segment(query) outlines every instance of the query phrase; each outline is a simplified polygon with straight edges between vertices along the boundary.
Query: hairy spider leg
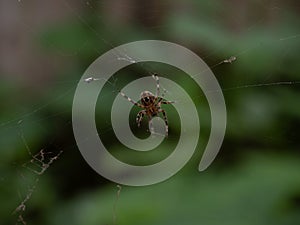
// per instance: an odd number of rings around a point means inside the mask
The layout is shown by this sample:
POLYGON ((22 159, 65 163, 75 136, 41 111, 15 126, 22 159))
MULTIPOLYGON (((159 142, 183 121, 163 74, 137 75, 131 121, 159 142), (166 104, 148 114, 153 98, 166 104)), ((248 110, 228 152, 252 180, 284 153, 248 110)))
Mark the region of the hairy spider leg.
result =
POLYGON ((141 110, 143 111, 138 112, 136 119, 136 123, 138 124, 138 127, 140 127, 141 122, 145 114, 146 115, 147 114, 146 110, 141 110))
POLYGON ((144 108, 145 108, 143 105, 137 102, 136 102, 122 92, 120 90, 120 94, 126 99, 133 104, 139 107, 144 108))
POLYGON ((159 98, 158 97, 160 93, 160 87, 159 78, 156 73, 151 76, 155 79, 156 83, 156 93, 155 98, 159 98))
POLYGON ((158 73, 153 73, 155 74, 152 74, 153 79, 156 81, 156 93, 155 100, 156 98, 157 102, 161 102, 163 99, 167 90, 165 89, 163 89, 163 92, 161 97, 159 97, 160 91, 160 85, 159 78, 157 74, 158 73))

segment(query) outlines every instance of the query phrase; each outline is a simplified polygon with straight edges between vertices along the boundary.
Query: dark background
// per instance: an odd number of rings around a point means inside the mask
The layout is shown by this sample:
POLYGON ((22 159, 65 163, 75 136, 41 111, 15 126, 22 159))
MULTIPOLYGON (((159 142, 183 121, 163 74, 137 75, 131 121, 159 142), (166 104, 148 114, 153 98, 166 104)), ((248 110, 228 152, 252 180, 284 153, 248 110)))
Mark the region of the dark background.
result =
MULTIPOLYGON (((300 5, 296 0, 281 1, 269 0, 240 1, 236 0, 140 1, 134 0, 90 1, 0 0, 0 7, 0 174, 0 224, 55 224, 90 225, 113 224, 116 216, 116 224, 154 224, 257 225, 269 224, 300 225, 300 167, 299 140, 300 112, 299 99, 300 5), (197 167, 208 137, 210 126, 209 109, 202 92, 184 75, 174 68, 153 63, 131 66, 121 71, 123 80, 116 74, 115 86, 107 85, 105 102, 97 105, 100 114, 109 111, 107 107, 116 95, 116 89, 142 75, 147 77, 151 71, 167 75, 172 73, 177 83, 188 89, 199 112, 202 134, 198 148, 192 159, 181 171, 168 180, 155 185, 143 187, 123 187, 117 201, 117 185, 104 179, 90 168, 80 154, 73 136, 71 119, 72 99, 77 83, 88 66, 99 56, 112 48, 124 43, 146 39, 156 39, 178 43, 197 53, 212 69, 222 87, 228 112, 227 131, 221 151, 214 162, 206 171, 199 173, 197 167), (29 152, 40 157, 42 148, 46 153, 43 168, 50 167, 40 175, 33 173, 43 169, 29 161, 33 158, 29 152), (231 64, 218 64, 231 56, 236 56, 237 60, 231 64), (25 198, 27 207, 14 212, 25 198), (50 165, 50 160, 61 152, 58 159, 50 165)), ((176 143, 180 128, 174 108, 167 107, 170 126, 170 137, 159 150, 152 154, 136 155, 131 152, 120 151, 109 123, 109 113, 103 120, 97 119, 99 133, 116 157, 132 163, 151 163, 167 157, 176 143)), ((134 133, 140 137, 147 137, 145 120, 142 129, 137 129, 134 120, 138 109, 133 109, 130 121, 134 133)))

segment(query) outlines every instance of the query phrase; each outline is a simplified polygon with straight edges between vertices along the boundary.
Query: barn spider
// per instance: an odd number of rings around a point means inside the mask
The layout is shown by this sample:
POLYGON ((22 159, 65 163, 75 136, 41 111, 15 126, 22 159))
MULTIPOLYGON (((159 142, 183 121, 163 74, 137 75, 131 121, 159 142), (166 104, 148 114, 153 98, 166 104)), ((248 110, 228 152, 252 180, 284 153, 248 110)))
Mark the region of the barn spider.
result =
POLYGON ((141 103, 136 102, 127 96, 122 92, 119 93, 130 102, 135 105, 143 109, 143 110, 139 111, 136 118, 136 122, 138 126, 139 127, 144 116, 147 115, 150 129, 150 132, 153 133, 154 131, 152 120, 153 117, 158 116, 159 113, 162 113, 164 121, 165 121, 165 135, 167 138, 168 134, 168 123, 167 116, 165 110, 161 108, 162 103, 163 104, 171 104, 175 102, 171 101, 164 101, 163 99, 164 95, 161 96, 163 97, 159 97, 160 92, 160 88, 159 79, 156 73, 151 76, 155 79, 156 83, 156 93, 155 95, 153 94, 149 91, 143 91, 140 95, 140 99, 141 103))

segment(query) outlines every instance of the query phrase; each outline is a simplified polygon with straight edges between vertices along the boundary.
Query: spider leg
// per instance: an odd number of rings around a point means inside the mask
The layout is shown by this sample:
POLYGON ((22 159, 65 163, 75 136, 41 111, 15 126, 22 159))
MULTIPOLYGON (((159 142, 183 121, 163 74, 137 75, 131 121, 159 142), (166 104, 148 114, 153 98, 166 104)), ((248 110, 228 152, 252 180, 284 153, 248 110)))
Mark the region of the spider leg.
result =
POLYGON ((161 96, 162 96, 163 99, 167 91, 165 88, 163 88, 163 92, 161 96))
MULTIPOLYGON (((163 89, 163 92, 161 97, 159 97, 160 91, 160 87, 159 78, 155 72, 153 75, 152 73, 152 77, 156 80, 156 91, 155 100, 157 103, 162 102, 163 98, 164 98, 165 94, 167 91, 166 89, 163 89)), ((169 104, 171 104, 170 102, 169 104)))
MULTIPOLYGON (((157 97, 156 100, 157 98, 157 103, 159 103, 163 102, 164 97, 166 92, 167 92, 166 89, 163 89, 163 93, 162 93, 161 97, 157 97)), ((165 104, 164 102, 163 104, 165 104)))
POLYGON ((125 94, 123 92, 119 91, 120 94, 126 99, 133 104, 139 107, 144 108, 145 108, 143 105, 137 102, 136 102, 129 97, 125 94))
POLYGON ((146 116, 146 110, 141 110, 143 111, 138 112, 136 119, 136 123, 138 124, 138 127, 140 127, 141 122, 144 116, 145 114, 146 116))
POLYGON ((168 135, 168 123, 167 116, 165 110, 161 109, 159 109, 159 113, 160 111, 163 115, 163 118, 165 122, 165 134, 167 138, 168 135))
POLYGON ((152 77, 155 79, 156 83, 156 93, 155 97, 157 98, 159 96, 160 92, 160 87, 159 78, 155 72, 153 75, 152 73, 152 77))

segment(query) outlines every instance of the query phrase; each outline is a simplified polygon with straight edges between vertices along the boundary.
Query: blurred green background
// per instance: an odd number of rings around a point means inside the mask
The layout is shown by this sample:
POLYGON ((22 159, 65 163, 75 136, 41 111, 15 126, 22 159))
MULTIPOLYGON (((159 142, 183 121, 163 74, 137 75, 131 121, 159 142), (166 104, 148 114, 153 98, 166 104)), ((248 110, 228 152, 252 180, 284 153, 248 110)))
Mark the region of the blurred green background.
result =
MULTIPOLYGON (((300 76, 300 3, 295 0, 282 1, 268 0, 240 1, 236 0, 140 1, 135 0, 111 1, 46 1, 0 0, 0 25, 1 29, 0 50, 0 106, 0 224, 41 224, 104 225, 113 224, 124 225, 140 224, 171 225, 193 224, 218 225, 222 224, 239 225, 295 225, 300 224, 300 162, 299 145, 300 108, 299 104, 300 90, 299 86, 300 76), (116 86, 108 85, 97 105, 97 122, 99 134, 116 157, 134 164, 149 164, 169 156, 178 139, 180 127, 177 114, 172 106, 165 107, 169 116, 170 136, 159 149, 149 153, 134 153, 130 151, 121 151, 110 124, 110 104, 117 94, 116 89, 141 76, 148 76, 151 71, 168 77, 171 73, 174 80, 188 91, 197 107, 201 123, 201 136, 198 148, 192 159, 180 172, 166 181, 155 185, 143 187, 123 187, 117 200, 118 188, 115 184, 101 177, 89 167, 80 154, 73 136, 71 118, 72 99, 77 84, 84 71, 95 59, 108 50, 121 44, 144 39, 154 39, 170 41, 183 45, 196 53, 211 67, 223 90, 228 112, 227 131, 221 151, 214 162, 206 171, 199 173, 197 168, 210 131, 210 112, 203 94, 188 77, 172 67, 155 63, 133 65, 118 72, 112 81, 116 86), (62 151, 60 157, 40 176, 28 169, 41 170, 31 162, 29 151, 37 155, 42 149, 46 152, 45 163, 62 151), (237 60, 231 64, 218 64, 231 56, 236 56, 237 60), (25 208, 13 213, 26 197, 30 196, 25 208)), ((142 129, 136 129, 135 116, 138 110, 134 108, 130 119, 133 132, 142 139, 147 136, 145 119, 142 129)))

